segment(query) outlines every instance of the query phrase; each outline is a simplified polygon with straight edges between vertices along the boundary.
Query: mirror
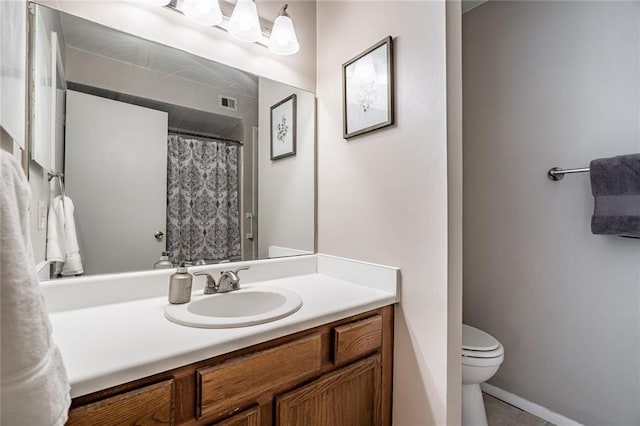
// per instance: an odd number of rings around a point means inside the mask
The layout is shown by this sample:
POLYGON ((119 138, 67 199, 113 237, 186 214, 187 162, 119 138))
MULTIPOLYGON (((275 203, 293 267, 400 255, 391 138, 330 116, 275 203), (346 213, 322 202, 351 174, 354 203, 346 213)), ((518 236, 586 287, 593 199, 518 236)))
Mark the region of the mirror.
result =
POLYGON ((164 250, 169 252, 169 265, 183 260, 196 265, 314 253, 315 241, 315 98, 314 94, 39 5, 33 6, 30 65, 32 75, 30 147, 30 181, 36 208, 32 236, 35 258, 45 265, 40 278, 75 276, 81 267, 82 276, 152 269, 164 250), (272 160, 272 144, 281 142, 277 132, 295 136, 295 154, 272 160), (272 107, 295 94, 295 117, 272 117, 272 107), (47 180, 48 171, 62 172, 64 177, 47 180), (55 198, 64 190, 67 198, 55 198), (272 142, 272 125, 277 136, 272 142))

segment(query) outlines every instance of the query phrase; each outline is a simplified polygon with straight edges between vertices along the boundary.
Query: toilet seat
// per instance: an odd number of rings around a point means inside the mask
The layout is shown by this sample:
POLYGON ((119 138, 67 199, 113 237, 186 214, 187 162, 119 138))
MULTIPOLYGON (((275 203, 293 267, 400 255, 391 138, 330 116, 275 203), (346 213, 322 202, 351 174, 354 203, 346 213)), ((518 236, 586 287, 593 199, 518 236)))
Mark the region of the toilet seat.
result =
POLYGON ((461 354, 463 358, 476 358, 483 359, 492 358, 496 358, 500 357, 504 355, 504 349, 501 344, 499 347, 494 350, 490 351, 477 351, 467 350, 463 349, 461 354))
POLYGON ((463 324, 462 333, 461 363, 462 371, 462 426, 488 426, 480 384, 485 382, 495 375, 504 360, 504 348, 497 339, 482 330, 463 324))
POLYGON ((462 358, 481 358, 483 359, 503 357, 504 353, 504 348, 493 336, 481 330, 463 323, 462 336, 462 358))

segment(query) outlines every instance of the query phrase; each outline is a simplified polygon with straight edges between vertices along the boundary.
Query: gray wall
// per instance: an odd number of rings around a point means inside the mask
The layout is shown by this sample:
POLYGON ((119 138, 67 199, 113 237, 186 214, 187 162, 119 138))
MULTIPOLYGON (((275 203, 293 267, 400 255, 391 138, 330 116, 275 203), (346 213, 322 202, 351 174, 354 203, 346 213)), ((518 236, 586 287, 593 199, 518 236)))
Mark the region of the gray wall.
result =
POLYGON ((461 397, 462 369, 459 356, 462 343, 462 326, 463 256, 463 154, 462 111, 463 105, 462 76, 462 3, 458 0, 447 0, 446 5, 446 60, 447 72, 446 76, 447 88, 447 142, 448 240, 448 290, 447 303, 448 325, 447 349, 449 361, 447 365, 447 405, 449 425, 458 425, 461 421, 461 397))
POLYGON ((596 425, 640 425, 640 240, 590 234, 590 223, 593 206, 588 175, 570 175, 560 182, 551 182, 545 175, 549 167, 587 167, 591 159, 640 151, 640 42, 640 2, 489 2, 463 16, 464 170, 464 321, 492 333, 505 347, 505 363, 490 383, 580 422, 596 425))

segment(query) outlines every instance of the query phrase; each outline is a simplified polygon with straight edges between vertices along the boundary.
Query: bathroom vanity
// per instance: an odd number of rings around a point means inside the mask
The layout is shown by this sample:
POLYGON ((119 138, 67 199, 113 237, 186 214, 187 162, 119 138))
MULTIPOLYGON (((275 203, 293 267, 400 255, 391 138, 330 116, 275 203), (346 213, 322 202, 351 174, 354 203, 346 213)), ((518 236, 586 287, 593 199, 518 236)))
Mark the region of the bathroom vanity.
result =
MULTIPOLYGON (((146 424, 293 425, 360 424, 377 425, 390 424, 393 342, 393 304, 397 302, 398 269, 317 254, 297 257, 246 262, 252 268, 245 272, 241 286, 275 287, 294 292, 303 300, 302 308, 290 315, 272 322, 247 327, 216 329, 188 327, 173 323, 164 316, 170 270, 59 280, 43 286, 56 341, 62 353, 72 386, 73 401, 68 425, 146 424)), ((192 272, 206 271, 216 276, 225 266, 191 267, 192 272)), ((203 290, 204 278, 194 280, 194 298, 203 290)))
POLYGON ((376 425, 389 424, 391 398, 393 306, 371 311, 206 360, 74 399, 68 425, 115 424, 141 424, 294 425, 352 425, 357 424, 376 425))

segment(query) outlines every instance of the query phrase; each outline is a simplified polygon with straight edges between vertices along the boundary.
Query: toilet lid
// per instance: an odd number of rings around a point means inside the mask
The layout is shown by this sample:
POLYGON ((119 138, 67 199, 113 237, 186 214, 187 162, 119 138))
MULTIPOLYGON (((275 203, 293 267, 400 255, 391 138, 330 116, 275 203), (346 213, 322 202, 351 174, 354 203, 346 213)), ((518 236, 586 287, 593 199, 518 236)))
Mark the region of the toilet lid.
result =
POLYGON ((481 351, 492 351, 496 349, 500 346, 499 342, 491 335, 481 330, 463 323, 462 334, 462 350, 481 351))

